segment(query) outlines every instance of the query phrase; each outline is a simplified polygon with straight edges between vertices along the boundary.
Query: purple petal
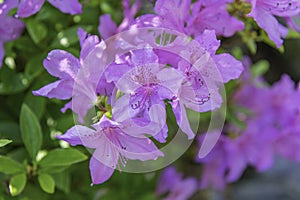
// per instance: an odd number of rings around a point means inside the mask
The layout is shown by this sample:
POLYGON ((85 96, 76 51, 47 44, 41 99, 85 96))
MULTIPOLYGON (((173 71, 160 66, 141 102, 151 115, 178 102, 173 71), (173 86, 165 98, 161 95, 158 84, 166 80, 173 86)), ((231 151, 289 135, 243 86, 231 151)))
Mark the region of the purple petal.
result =
POLYGON ((176 169, 174 166, 170 166, 163 170, 163 171, 161 174, 158 182, 157 189, 156 191, 158 195, 162 195, 167 192, 171 190, 176 184, 176 183, 180 182, 181 178, 181 174, 177 173, 176 169))
POLYGON ((177 0, 171 0, 167 1, 163 0, 157 0, 154 9, 157 14, 163 19, 163 25, 168 28, 174 28, 179 31, 184 32, 184 24, 187 17, 188 16, 191 2, 190 0, 185 0, 181 1, 177 0))
POLYGON ((19 6, 18 7, 17 16, 23 18, 28 17, 38 12, 41 8, 44 3, 44 0, 20 0, 19 6))
POLYGON ((114 35, 118 32, 116 23, 112 20, 110 15, 108 14, 104 14, 106 15, 101 15, 99 19, 99 23, 98 30, 102 38, 105 40, 114 35))
POLYGON ((134 66, 138 66, 151 65, 151 68, 154 73, 157 69, 158 71, 158 58, 156 54, 154 53, 153 49, 149 46, 150 47, 146 47, 143 49, 136 50, 132 51, 132 55, 131 59, 134 66), (154 70, 152 69, 155 68, 154 70), (153 65, 155 66, 152 66, 153 65))
POLYGON ((72 14, 70 15, 81 14, 82 12, 82 6, 78 0, 48 0, 49 3, 53 5, 53 6, 57 8, 62 12, 72 14))
POLYGON ((103 136, 101 140, 100 141, 98 148, 97 147, 93 154, 93 158, 94 158, 99 162, 100 162, 104 165, 109 168, 115 169, 117 166, 119 158, 120 153, 116 147, 116 146, 104 133, 103 136))
POLYGON ((154 143, 149 139, 147 137, 143 137, 139 136, 140 137, 134 137, 123 133, 119 133, 114 135, 114 139, 110 140, 115 144, 116 150, 119 150, 122 154, 125 157, 129 159, 136 160, 146 161, 147 160, 156 160, 159 156, 163 156, 162 152, 158 150, 154 143))
POLYGON ((90 160, 90 167, 89 165, 92 181, 93 184, 100 184, 108 180, 112 175, 115 169, 108 167, 102 163, 97 160, 93 155, 90 160))
POLYGON ((68 80, 74 80, 77 74, 80 67, 80 63, 79 63, 78 59, 71 54, 63 50, 52 50, 44 61, 43 64, 48 72, 53 76, 63 79, 68 80))
POLYGON ((195 135, 190 126, 190 124, 187 117, 186 110, 184 106, 184 105, 179 102, 177 102, 177 105, 173 104, 172 107, 178 125, 181 129, 188 137, 188 139, 192 139, 196 136, 195 135))
POLYGON ((179 90, 181 86, 183 79, 184 81, 184 76, 177 70, 173 68, 168 68, 160 71, 157 75, 157 77, 160 81, 160 83, 159 84, 165 88, 169 89, 174 95, 178 95, 179 90))
POLYGON ((179 200, 188 199, 196 192, 198 188, 197 187, 197 180, 194 178, 188 178, 186 179, 185 179, 176 184, 174 188, 171 189, 171 193, 164 199, 166 200, 179 200))
POLYGON ((248 15, 253 17, 259 26, 266 31, 270 39, 275 43, 278 48, 283 44, 283 40, 280 38, 286 36, 288 31, 287 29, 283 29, 282 27, 274 16, 270 13, 259 7, 256 7, 256 10, 252 9, 251 13, 248 14, 248 15))
POLYGON ((68 99, 72 97, 73 87, 73 81, 69 81, 59 80, 58 81, 51 83, 45 86, 38 90, 34 91, 33 92, 34 95, 39 96, 44 96, 50 98, 55 98, 63 100, 68 99))
POLYGON ((220 40, 217 40, 217 38, 214 30, 205 30, 202 34, 197 37, 196 40, 197 41, 200 43, 200 46, 210 53, 212 55, 214 55, 219 47, 220 45, 220 40))
POLYGON ((239 61, 229 54, 225 53, 222 54, 216 55, 213 58, 216 63, 220 74, 222 78, 224 83, 225 83, 233 79, 238 79, 244 69, 242 62, 239 61))
POLYGON ((2 16, 7 15, 10 10, 17 7, 19 3, 18 0, 9 0, 4 1, 4 2, 0 4, 0 16, 2 16))
POLYGON ((102 133, 81 125, 78 125, 74 126, 68 130, 67 130, 65 134, 56 136, 57 139, 63 140, 69 143, 73 146, 78 145, 82 145, 89 148, 94 148, 98 147, 102 145, 103 141, 101 138, 103 137, 103 134, 102 133))
POLYGON ((87 57, 90 52, 94 49, 97 44, 99 44, 99 40, 98 36, 94 35, 88 35, 83 29, 79 28, 77 32, 78 35, 81 48, 80 55, 80 59, 83 60, 87 57))

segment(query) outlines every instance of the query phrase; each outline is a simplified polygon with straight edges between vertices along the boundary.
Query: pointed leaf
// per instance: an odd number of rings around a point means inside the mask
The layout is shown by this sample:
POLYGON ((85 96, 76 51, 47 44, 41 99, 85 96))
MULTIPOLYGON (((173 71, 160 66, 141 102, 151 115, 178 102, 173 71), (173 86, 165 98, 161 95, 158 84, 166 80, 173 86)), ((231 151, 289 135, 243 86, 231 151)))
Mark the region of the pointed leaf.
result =
POLYGON ((26 183, 27 180, 26 173, 21 173, 23 174, 20 174, 13 176, 11 180, 10 179, 9 188, 10 194, 13 196, 15 196, 19 194, 24 190, 26 183))
POLYGON ((40 149, 42 144, 42 134, 40 125, 38 120, 36 116, 35 115, 26 104, 23 104, 21 109, 20 120, 20 126, 22 138, 25 146, 29 154, 33 160, 35 160, 37 153, 40 149))
POLYGON ((24 167, 19 163, 13 160, 8 157, 4 156, 0 156, 0 172, 2 172, 2 173, 10 175, 10 174, 14 174, 22 172, 26 172, 26 168, 25 170, 24 167))
POLYGON ((12 140, 4 139, 0 139, 0 147, 6 146, 8 144, 12 142, 12 140))
POLYGON ((39 163, 40 166, 42 167, 61 166, 67 166, 83 161, 87 159, 87 156, 85 155, 81 152, 80 151, 73 148, 69 148, 67 149, 56 149, 49 152, 39 163))
POLYGON ((38 181, 42 189, 46 192, 51 194, 54 193, 55 187, 55 182, 54 180, 50 175, 46 174, 40 174, 38 177, 38 181))

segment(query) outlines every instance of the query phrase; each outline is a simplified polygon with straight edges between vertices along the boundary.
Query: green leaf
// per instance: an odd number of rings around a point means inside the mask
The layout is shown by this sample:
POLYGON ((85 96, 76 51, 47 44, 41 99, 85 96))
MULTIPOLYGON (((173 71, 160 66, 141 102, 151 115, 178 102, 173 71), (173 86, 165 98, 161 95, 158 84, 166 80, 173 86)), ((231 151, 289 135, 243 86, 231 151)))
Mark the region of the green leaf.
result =
POLYGON ((26 169, 19 163, 9 158, 10 157, 2 156, 0 154, 0 172, 10 175, 10 174, 14 174, 22 172, 26 172, 26 169))
POLYGON ((54 193, 55 187, 55 182, 53 178, 48 174, 40 174, 38 177, 38 181, 42 189, 46 192, 51 194, 54 193))
POLYGON ((63 166, 67 166, 83 161, 87 159, 87 156, 85 155, 81 152, 80 151, 73 148, 69 148, 67 149, 56 149, 49 152, 39 163, 40 166, 43 167, 63 166))
POLYGON ((63 171, 65 172, 58 173, 53 175, 54 181, 55 179, 56 187, 61 190, 67 194, 71 191, 70 190, 71 179, 70 175, 68 171, 63 171))
POLYGON ((4 139, 0 139, 0 147, 6 146, 8 144, 12 142, 12 140, 4 139))
POLYGON ((19 174, 12 177, 9 184, 9 190, 11 195, 14 196, 18 195, 19 194, 24 190, 26 183, 27 180, 26 173, 21 173, 23 174, 19 174))
POLYGON ((37 154, 41 147, 42 143, 42 134, 40 125, 38 120, 36 116, 35 115, 26 104, 23 104, 21 110, 20 119, 20 123, 21 133, 24 144, 32 159, 35 160, 37 154))
POLYGON ((269 62, 266 60, 261 60, 259 61, 253 65, 252 64, 251 71, 253 77, 257 77, 265 74, 269 69, 269 62))
POLYGON ((56 166, 52 167, 44 167, 39 170, 39 173, 47 173, 52 174, 59 173, 63 171, 69 167, 70 166, 56 166))
POLYGON ((44 24, 37 21, 33 19, 27 19, 26 22, 26 26, 29 34, 32 39, 33 40, 35 44, 37 44, 44 39, 47 35, 47 29, 45 25, 44 24))

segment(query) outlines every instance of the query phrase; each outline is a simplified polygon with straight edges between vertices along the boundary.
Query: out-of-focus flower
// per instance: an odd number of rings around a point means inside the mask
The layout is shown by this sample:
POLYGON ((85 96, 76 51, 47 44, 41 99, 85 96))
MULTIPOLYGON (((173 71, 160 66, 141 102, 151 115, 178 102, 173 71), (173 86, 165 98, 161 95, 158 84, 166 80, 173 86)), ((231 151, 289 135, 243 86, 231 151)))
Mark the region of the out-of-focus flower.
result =
POLYGON ((190 198, 197 190, 197 182, 196 178, 190 178, 192 177, 184 178, 183 179, 183 175, 177 172, 175 168, 176 167, 170 166, 163 171, 159 179, 159 180, 156 191, 157 195, 162 195, 167 194, 167 196, 163 199, 168 200, 186 200, 190 198))
POLYGON ((17 7, 18 0, 7 0, 0 4, 0 67, 1 69, 3 59, 5 54, 4 45, 6 42, 14 40, 18 38, 21 34, 24 28, 24 23, 18 19, 15 19, 15 18, 8 15, 8 12, 12 9, 16 7, 17 7))
POLYGON ((112 36, 127 29, 133 24, 135 15, 138 11, 142 4, 141 0, 136 0, 131 6, 130 1, 131 0, 124 0, 122 1, 123 7, 123 16, 124 16, 123 20, 119 26, 114 22, 109 14, 101 15, 99 18, 99 23, 98 30, 100 34, 103 39, 107 39, 112 36))
MULTIPOLYGON (((45 1, 46 0, 20 0, 20 2, 18 6, 18 10, 16 16, 17 17, 25 18, 37 13, 41 8, 43 5, 45 1)), ((62 12, 64 13, 68 13, 73 15, 77 14, 81 14, 82 10, 82 6, 78 0, 47 0, 50 4, 57 8, 62 12)))
MULTIPOLYGON (((227 183, 238 180, 247 166, 252 166, 259 171, 264 171, 271 168, 276 154, 288 159, 300 162, 299 152, 300 140, 300 111, 300 104, 298 100, 300 97, 300 93, 299 89, 295 88, 294 82, 285 74, 280 81, 269 87, 262 80, 256 81, 245 80, 238 91, 234 94, 233 101, 236 106, 240 106, 250 111, 250 113, 238 111, 234 113, 237 119, 246 125, 245 129, 234 124, 227 124, 223 134, 214 148, 206 157, 202 159, 196 158, 196 160, 204 165, 201 186, 202 188, 209 187, 213 187, 219 189, 223 189, 227 183), (250 93, 254 98, 249 98, 250 93)), ((203 142, 200 136, 199 143, 203 142)), ((208 137, 213 134, 209 132, 208 137)))

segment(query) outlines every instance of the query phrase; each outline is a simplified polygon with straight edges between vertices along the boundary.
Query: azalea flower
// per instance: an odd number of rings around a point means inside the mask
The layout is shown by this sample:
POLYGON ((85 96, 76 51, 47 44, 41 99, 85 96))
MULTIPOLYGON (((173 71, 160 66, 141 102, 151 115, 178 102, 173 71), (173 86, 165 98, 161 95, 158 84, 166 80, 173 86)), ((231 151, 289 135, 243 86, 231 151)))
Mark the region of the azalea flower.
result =
MULTIPOLYGON (((41 8, 43 5, 45 1, 46 0, 20 0, 20 2, 18 6, 18 10, 16 16, 17 17, 25 18, 37 13, 41 8)), ((64 13, 68 13, 73 15, 77 14, 81 14, 82 10, 82 7, 79 1, 77 0, 48 0, 49 3, 60 10, 60 11, 64 13)))
POLYGON ((95 150, 90 160, 90 169, 92 181, 93 184, 99 184, 108 180, 112 175, 116 168, 124 167, 128 159, 133 160, 139 160, 143 161, 150 160, 154 160, 163 155, 162 151, 159 151, 153 142, 141 134, 146 134, 148 130, 154 128, 153 124, 147 128, 137 126, 129 121, 118 122, 110 120, 104 115, 98 123, 92 125, 93 129, 85 127, 86 126, 77 125, 68 130, 65 134, 56 137, 69 143, 73 146, 78 145, 82 145, 88 148, 96 149, 95 150), (135 134, 140 133, 139 137, 135 137, 127 134, 128 132, 132 132, 134 130, 135 134))
MULTIPOLYGON (((86 57, 95 47, 95 45, 99 43, 98 36, 87 36, 87 33, 83 30, 79 28, 78 34, 80 41, 81 49, 80 56, 80 60, 68 52, 63 50, 52 50, 44 61, 43 64, 46 69, 49 73, 55 77, 59 78, 59 80, 49 84, 36 91, 33 91, 33 94, 39 96, 44 96, 50 98, 55 98, 63 100, 69 99, 73 97, 75 81, 77 78, 78 73, 81 68, 83 61, 86 57)), ((79 114, 81 119, 85 115, 86 111, 76 110, 75 111, 79 114)), ((71 102, 68 102, 62 110, 63 111, 69 108, 73 108, 71 102)), ((95 94, 92 98, 96 101, 97 97, 95 94)))
POLYGON ((232 0, 198 0, 193 4, 192 13, 191 17, 187 20, 187 26, 188 34, 191 35, 197 36, 205 30, 214 30, 216 34, 222 36, 229 37, 233 35, 238 31, 244 30, 244 24, 231 15, 227 11, 227 3, 232 2, 232 0))
POLYGON ((252 4, 252 9, 248 16, 251 16, 257 23, 260 27, 266 31, 270 39, 275 43, 278 48, 283 44, 282 38, 286 37, 287 33, 288 33, 288 29, 282 25, 277 21, 276 16, 283 17, 290 17, 297 16, 300 12, 300 1, 290 0, 247 0, 252 4))
MULTIPOLYGON (((158 57, 150 47, 149 47, 144 49, 132 51, 130 63, 127 63, 112 65, 107 68, 105 73, 108 81, 113 81, 118 89, 125 94, 119 101, 114 107, 115 110, 121 114, 121 112, 127 112, 138 124, 147 124, 149 121, 149 111, 152 106, 157 104, 165 107, 164 100, 171 99, 177 95, 183 76, 173 68, 163 68, 159 66, 158 57)), ((166 124, 161 133, 154 137, 164 143, 167 136, 167 126, 166 124)))

